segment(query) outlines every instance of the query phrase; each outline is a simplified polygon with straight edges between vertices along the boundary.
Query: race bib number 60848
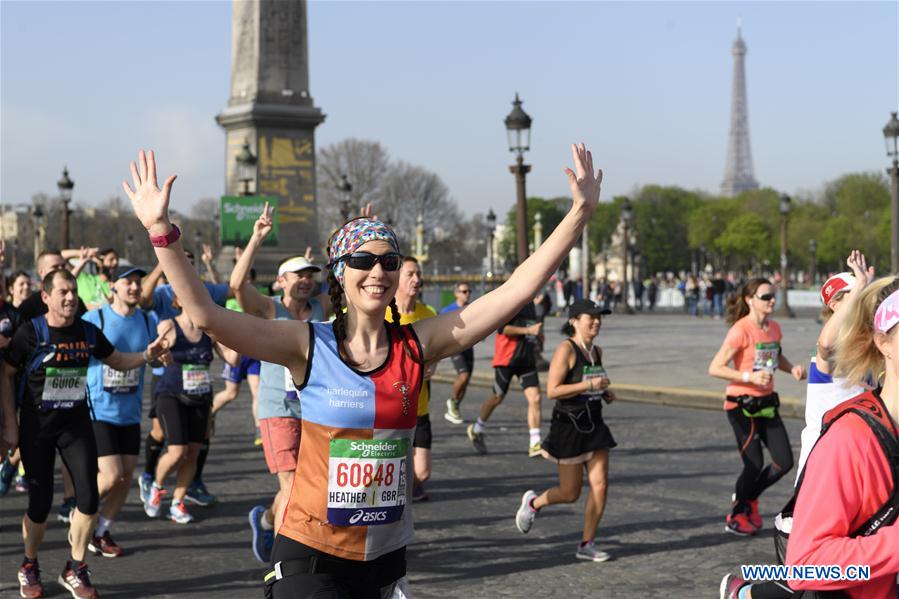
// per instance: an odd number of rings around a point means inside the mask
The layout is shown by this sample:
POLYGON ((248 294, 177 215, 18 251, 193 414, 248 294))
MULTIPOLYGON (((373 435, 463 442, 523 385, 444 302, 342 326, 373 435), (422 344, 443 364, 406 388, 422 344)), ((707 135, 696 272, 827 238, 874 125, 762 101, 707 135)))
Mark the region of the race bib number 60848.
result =
POLYGON ((406 460, 408 453, 408 439, 368 440, 332 439, 329 448, 328 523, 339 526, 367 526, 393 523, 400 519, 406 502, 406 460))

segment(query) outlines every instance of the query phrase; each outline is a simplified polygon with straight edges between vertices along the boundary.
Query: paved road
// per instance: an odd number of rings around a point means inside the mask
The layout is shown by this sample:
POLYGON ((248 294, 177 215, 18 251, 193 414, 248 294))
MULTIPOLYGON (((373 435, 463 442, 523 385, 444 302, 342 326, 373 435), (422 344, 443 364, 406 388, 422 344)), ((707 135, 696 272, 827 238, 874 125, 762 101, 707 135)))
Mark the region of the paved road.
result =
MULTIPOLYGON (((769 563, 774 559, 769 527, 759 538, 739 539, 723 532, 723 520, 739 463, 731 432, 720 412, 620 403, 607 408, 607 420, 619 445, 612 453, 608 507, 596 539, 614 558, 603 564, 579 562, 573 556, 581 525, 583 498, 574 506, 552 506, 541 513, 529 535, 520 535, 512 518, 524 489, 542 490, 556 482, 555 467, 541 459, 526 458, 525 400, 513 392, 490 423, 488 456, 474 454, 461 426, 449 425, 438 411, 434 418, 434 478, 430 486, 433 501, 414 505, 417 535, 409 550, 410 575, 416 597, 632 597, 636 596, 715 597, 720 576, 740 563, 769 563)), ((248 397, 243 395, 217 419, 218 431, 207 468, 206 483, 223 501, 215 507, 193 509, 198 521, 187 526, 147 519, 132 497, 114 531, 116 539, 129 553, 115 560, 89 559, 94 579, 104 597, 261 597, 261 568, 250 553, 246 512, 276 488, 265 470, 261 450, 253 447, 248 397)), ((15 491, 0 500, 0 597, 15 596, 15 572, 22 556, 18 524, 27 502, 15 491)), ((68 553, 63 526, 52 521, 40 556, 50 597, 63 597, 63 589, 54 582, 68 553)), ((776 510, 786 501, 790 484, 785 480, 762 498, 761 507, 768 526, 776 510)), ((471 419, 487 392, 473 388, 462 410, 471 419)), ((434 385, 434 410, 441 408, 449 388, 434 385)), ((796 453, 800 422, 787 422, 796 453)))

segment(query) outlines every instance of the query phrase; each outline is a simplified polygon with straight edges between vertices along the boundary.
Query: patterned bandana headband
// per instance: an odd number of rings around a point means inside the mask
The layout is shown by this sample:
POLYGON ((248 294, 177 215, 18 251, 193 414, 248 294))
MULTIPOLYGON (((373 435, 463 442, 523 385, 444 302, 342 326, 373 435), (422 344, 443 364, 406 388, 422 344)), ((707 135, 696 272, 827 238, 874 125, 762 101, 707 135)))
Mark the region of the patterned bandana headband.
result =
POLYGON ((875 331, 886 333, 899 323, 899 289, 884 300, 876 310, 874 322, 875 331))
POLYGON ((370 241, 380 240, 389 243, 395 251, 399 253, 399 244, 396 236, 391 228, 381 221, 360 217, 346 223, 332 235, 328 245, 329 267, 342 287, 344 283, 344 272, 347 264, 341 258, 356 252, 362 245, 370 241))

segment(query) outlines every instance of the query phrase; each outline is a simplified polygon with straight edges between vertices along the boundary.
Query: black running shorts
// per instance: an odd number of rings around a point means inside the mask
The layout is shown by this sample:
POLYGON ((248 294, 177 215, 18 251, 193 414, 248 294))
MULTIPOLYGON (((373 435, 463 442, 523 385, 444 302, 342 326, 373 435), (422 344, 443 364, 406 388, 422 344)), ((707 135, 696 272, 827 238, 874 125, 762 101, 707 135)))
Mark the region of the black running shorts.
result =
POLYGON ((494 393, 503 398, 507 393, 513 376, 518 376, 522 390, 532 387, 539 387, 539 382, 536 365, 529 365, 523 368, 519 368, 508 366, 494 368, 495 372, 494 393))

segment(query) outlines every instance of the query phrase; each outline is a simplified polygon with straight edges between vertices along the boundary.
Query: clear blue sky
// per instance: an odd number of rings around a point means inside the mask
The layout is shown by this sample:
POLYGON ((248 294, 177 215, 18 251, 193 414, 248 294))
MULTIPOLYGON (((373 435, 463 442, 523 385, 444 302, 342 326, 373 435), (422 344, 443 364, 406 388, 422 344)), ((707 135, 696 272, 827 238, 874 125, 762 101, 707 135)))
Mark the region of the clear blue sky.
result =
MULTIPOLYGON (((729 117, 732 59, 730 52, 739 15, 749 52, 746 60, 752 152, 758 181, 790 193, 817 191, 823 183, 847 172, 881 169, 887 165, 881 129, 899 103, 899 13, 896 2, 315 2, 309 4, 310 91, 328 118, 316 133, 319 147, 350 136, 380 141, 393 156, 438 172, 465 212, 506 211, 515 198, 503 123, 516 90, 534 119, 528 195, 554 196, 568 192, 561 170, 569 161, 568 143, 586 140, 606 172, 603 197, 627 193, 639 184, 660 183, 717 192, 723 174, 729 117)), ((119 183, 127 174, 127 163, 140 147, 156 148, 162 173, 178 172, 174 206, 184 209, 200 197, 219 196, 223 190, 223 135, 212 118, 227 102, 230 80, 230 2, 19 2, 1 1, 0 6, 0 201, 10 204, 28 201, 35 191, 54 192, 64 164, 75 181, 74 200, 88 205, 120 193, 119 183)))

